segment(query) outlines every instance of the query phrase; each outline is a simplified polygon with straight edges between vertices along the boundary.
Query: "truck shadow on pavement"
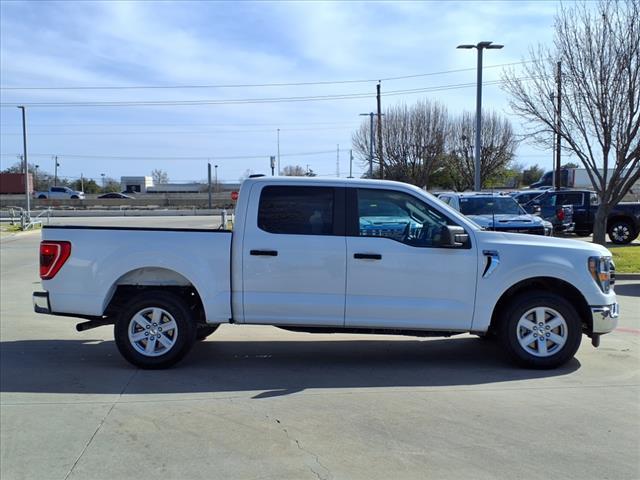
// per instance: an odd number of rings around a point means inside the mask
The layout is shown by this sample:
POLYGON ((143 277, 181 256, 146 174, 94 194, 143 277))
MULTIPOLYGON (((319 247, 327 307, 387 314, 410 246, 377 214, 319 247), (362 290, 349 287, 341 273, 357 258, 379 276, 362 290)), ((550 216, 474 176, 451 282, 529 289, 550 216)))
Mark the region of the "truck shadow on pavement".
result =
POLYGON ((8 341, 0 343, 0 392, 60 393, 65 394, 155 394, 180 393, 255 392, 254 399, 286 395, 308 389, 468 386, 500 382, 510 382, 567 375, 581 367, 579 361, 574 359, 560 369, 544 371, 521 369, 507 362, 497 344, 471 337, 422 341, 413 339, 404 340, 230 341, 216 341, 214 337, 196 345, 188 357, 172 369, 159 371, 139 370, 125 362, 120 356, 113 341, 45 340, 8 341))

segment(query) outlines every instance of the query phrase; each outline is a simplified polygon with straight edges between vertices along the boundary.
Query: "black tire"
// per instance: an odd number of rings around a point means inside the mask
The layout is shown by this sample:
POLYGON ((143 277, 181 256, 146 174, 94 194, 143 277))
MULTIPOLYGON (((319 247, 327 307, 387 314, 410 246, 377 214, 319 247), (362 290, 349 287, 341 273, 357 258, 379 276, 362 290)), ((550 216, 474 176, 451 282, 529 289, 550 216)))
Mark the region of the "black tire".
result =
POLYGON ((188 306, 182 298, 170 292, 162 291, 149 291, 136 296, 129 301, 123 308, 114 326, 114 335, 117 347, 124 358, 134 365, 144 369, 159 369, 171 367, 182 359, 191 350, 196 338, 197 326, 188 306), (129 336, 134 336, 151 333, 145 338, 135 341, 129 336), (156 322, 153 322, 155 313, 159 312, 156 322), (153 339, 152 345, 148 348, 149 338, 153 339), (171 321, 175 321, 175 328, 170 327, 171 321), (162 325, 168 325, 162 333, 162 325), (149 348, 149 354, 141 352, 149 348), (145 328, 140 322, 147 322, 145 328), (139 318, 143 319, 134 321, 134 317, 139 318))
POLYGON ((46 196, 44 195, 40 195, 39 194, 38 199, 46 199, 46 196))
POLYGON ((614 220, 608 227, 608 234, 611 241, 616 244, 627 244, 632 242, 638 235, 632 223, 628 220, 621 219, 619 220, 614 220))
POLYGON ((75 195, 73 195, 69 198, 74 199, 79 199, 79 196, 75 195))
POLYGON ((581 343, 582 331, 580 318, 574 307, 562 297, 556 294, 545 291, 532 291, 518 296, 506 307, 502 314, 498 333, 500 341, 507 354, 514 362, 523 367, 537 369, 549 369, 559 367, 573 358, 581 343), (536 333, 540 323, 544 324, 541 330, 545 335, 543 342, 539 340, 536 333), (537 308, 543 308, 544 319, 539 323, 538 314, 533 310, 537 308), (565 321, 559 327, 546 329, 559 321, 565 321), (564 342, 555 343, 554 337, 560 339, 564 338, 564 342), (530 343, 523 346, 520 339, 526 344, 527 339, 531 339, 530 343), (532 328, 526 326, 527 322, 531 322, 532 328), (552 339, 546 339, 552 334, 552 339), (558 316, 550 312, 555 311, 558 316))
POLYGON ((198 342, 199 341, 205 340, 206 338, 212 334, 218 329, 219 325, 207 325, 205 326, 199 326, 198 325, 196 338, 198 342))

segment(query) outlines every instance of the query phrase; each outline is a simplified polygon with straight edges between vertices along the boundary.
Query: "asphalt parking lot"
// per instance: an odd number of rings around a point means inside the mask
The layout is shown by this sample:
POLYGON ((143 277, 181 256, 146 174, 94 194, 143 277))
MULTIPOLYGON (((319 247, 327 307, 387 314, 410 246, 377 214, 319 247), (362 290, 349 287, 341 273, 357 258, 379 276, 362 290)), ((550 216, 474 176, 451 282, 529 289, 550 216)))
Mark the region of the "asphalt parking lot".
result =
MULTIPOLYGON (((1 479, 374 479, 515 479, 640 479, 640 280, 621 280, 616 287, 622 311, 619 327, 595 350, 585 336, 576 358, 562 369, 541 372, 515 368, 504 362, 496 344, 467 335, 446 339, 352 335, 315 335, 288 332, 270 327, 227 325, 203 342, 176 368, 164 371, 141 371, 126 363, 115 350, 111 326, 75 333, 75 319, 35 315, 31 306, 31 292, 40 288, 37 270, 38 232, 3 237, 0 249, 0 469, 1 479)), ((203 226, 203 218, 145 218, 143 226, 203 226)), ((75 219, 72 223, 106 224, 109 220, 75 219)))

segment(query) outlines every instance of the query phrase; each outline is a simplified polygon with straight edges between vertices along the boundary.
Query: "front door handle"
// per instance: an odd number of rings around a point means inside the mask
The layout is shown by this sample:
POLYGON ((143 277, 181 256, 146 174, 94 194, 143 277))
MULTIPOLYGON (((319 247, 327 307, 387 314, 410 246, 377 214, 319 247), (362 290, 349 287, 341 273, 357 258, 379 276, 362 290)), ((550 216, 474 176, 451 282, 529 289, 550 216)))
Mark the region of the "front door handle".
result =
POLYGON ((250 255, 257 256, 277 256, 278 252, 274 250, 250 250, 250 255))
POLYGON ((381 260, 383 255, 379 254, 359 253, 358 253, 355 253, 354 256, 355 259, 362 259, 381 260))

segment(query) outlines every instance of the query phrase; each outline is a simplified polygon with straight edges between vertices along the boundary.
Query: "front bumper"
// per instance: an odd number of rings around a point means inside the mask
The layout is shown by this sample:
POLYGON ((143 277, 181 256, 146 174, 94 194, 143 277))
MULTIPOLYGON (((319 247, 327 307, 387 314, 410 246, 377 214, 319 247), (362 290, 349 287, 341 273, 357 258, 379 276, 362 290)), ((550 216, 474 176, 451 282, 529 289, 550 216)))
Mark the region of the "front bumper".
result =
POLYGON ((613 303, 615 304, 600 306, 592 306, 591 308, 593 323, 593 328, 592 333, 597 334, 605 334, 614 330, 617 326, 619 314, 619 307, 618 303, 613 303))
POLYGON ((49 296, 48 292, 33 292, 32 301, 33 299, 34 310, 36 313, 49 314, 51 313, 51 309, 49 300, 49 296))

